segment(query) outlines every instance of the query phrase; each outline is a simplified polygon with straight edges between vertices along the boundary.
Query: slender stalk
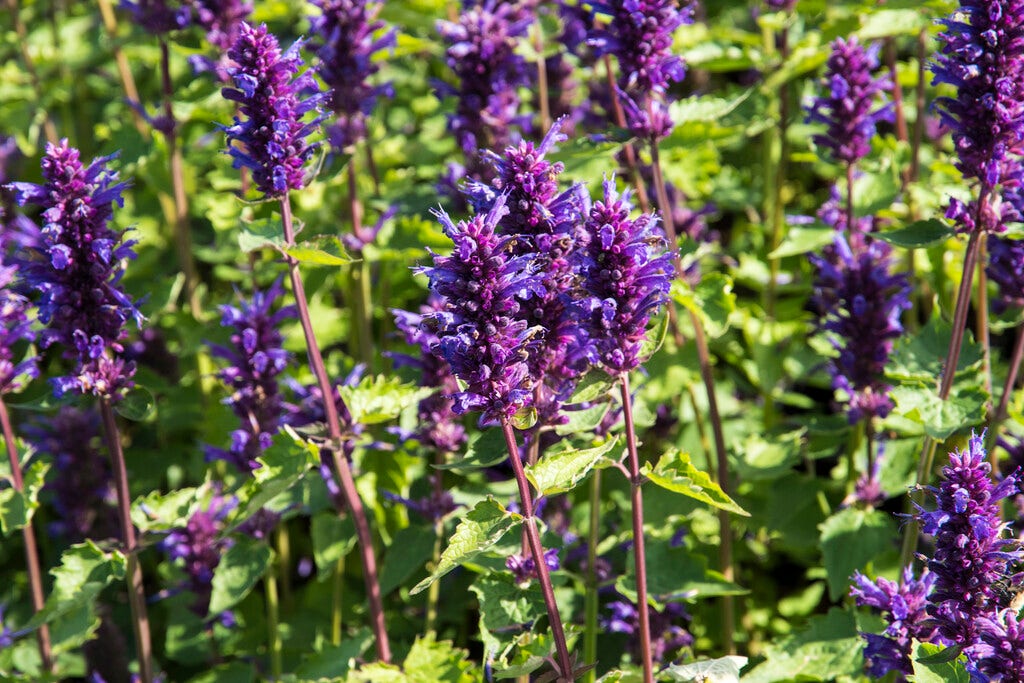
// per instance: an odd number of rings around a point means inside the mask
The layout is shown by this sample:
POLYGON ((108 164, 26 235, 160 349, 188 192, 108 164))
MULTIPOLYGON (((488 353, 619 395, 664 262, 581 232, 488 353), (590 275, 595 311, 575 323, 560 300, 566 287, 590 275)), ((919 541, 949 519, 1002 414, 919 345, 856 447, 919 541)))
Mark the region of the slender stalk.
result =
POLYGON ((855 230, 854 192, 855 164, 849 162, 846 166, 846 179, 847 189, 845 211, 846 209, 847 233, 852 234, 855 230))
POLYGON ((994 432, 998 429, 999 423, 1007 418, 1009 400, 1015 386, 1024 353, 1024 327, 1020 327, 1010 361, 1010 369, 1005 382, 998 406, 990 425, 989 431, 994 432))
MULTIPOLYGON (((640 174, 640 170, 636 152, 631 142, 626 142, 624 146, 627 168, 632 175, 636 190, 636 197, 642 212, 649 212, 649 204, 644 183, 640 174)), ((606 72, 606 80, 609 90, 616 124, 621 128, 626 128, 625 114, 618 96, 610 55, 605 55, 603 59, 606 72)))
POLYGON ((653 663, 651 649, 651 640, 646 568, 645 542, 643 524, 642 478, 640 468, 628 375, 624 372, 620 377, 620 392, 623 409, 629 463, 631 490, 631 505, 635 567, 640 645, 640 651, 645 683, 653 683, 653 663))
MULTIPOLYGON (((371 626, 375 636, 378 659, 386 663, 391 661, 391 651, 386 629, 378 574, 369 524, 362 501, 356 488, 350 464, 341 449, 342 435, 338 410, 333 398, 333 391, 313 328, 298 263, 295 258, 285 254, 294 296, 306 343, 309 362, 322 395, 330 442, 329 447, 344 499, 355 525, 371 617, 371 626)), ((290 200, 287 194, 281 198, 282 220, 286 247, 294 246, 294 231, 290 200)))
MULTIPOLYGON (((778 102, 779 112, 779 122, 777 127, 773 127, 766 131, 765 146, 765 218, 770 221, 771 228, 768 254, 774 252, 781 243, 784 221, 783 189, 786 181, 786 162, 788 155, 787 133, 789 114, 789 83, 782 83, 779 88, 778 102)), ((765 309, 768 319, 775 320, 778 291, 778 283, 781 258, 769 258, 769 281, 765 296, 765 309)), ((783 27, 778 34, 778 40, 781 62, 785 63, 789 55, 789 34, 788 27, 783 27)), ((769 423, 774 421, 774 406, 769 396, 765 404, 769 423)))
POLYGON ((279 627, 279 607, 277 575, 276 563, 271 562, 264 577, 268 635, 268 646, 271 674, 271 681, 279 681, 283 672, 282 663, 282 642, 279 627))
MULTIPOLYGON (((351 272, 356 286, 357 293, 356 304, 358 336, 361 360, 368 366, 372 364, 373 356, 372 325, 372 308, 369 278, 371 274, 364 254, 359 263, 354 265, 351 272)), ((362 206, 358 196, 355 163, 354 155, 348 165, 348 199, 352 225, 353 235, 359 238, 362 233, 362 206)))
POLYGON ((915 88, 915 106, 916 110, 911 143, 911 162, 909 174, 909 182, 916 182, 920 175, 920 151, 923 139, 925 121, 926 93, 927 34, 927 29, 920 31, 917 38, 917 60, 918 64, 917 81, 915 88))
MULTIPOLYGON (((42 610, 45 603, 38 549, 32 521, 22 527, 22 535, 24 543, 26 564, 33 607, 36 613, 42 610)), ((5 402, 0 396, 0 418, 10 466, 14 489, 20 493, 24 490, 24 482, 13 430, 5 402)), ((50 674, 54 673, 54 662, 49 627, 45 622, 37 631, 37 640, 44 671, 50 674)))
POLYGON ((368 142, 364 145, 365 151, 365 155, 367 167, 371 177, 374 187, 374 197, 380 197, 380 181, 379 174, 375 160, 372 145, 368 142))
MULTIPOLYGON (((986 268, 987 257, 986 259, 987 244, 985 239, 980 239, 977 267, 977 290, 976 329, 978 341, 982 349, 982 371, 984 387, 991 400, 992 392, 991 339, 989 330, 988 291, 986 268)), ((988 406, 991 413, 991 402, 988 406)))
POLYGON ((866 446, 866 472, 869 478, 873 475, 874 461, 874 433, 873 418, 869 415, 865 420, 864 431, 866 446))
MULTIPOLYGON (((590 510, 587 543, 587 561, 584 632, 584 664, 595 667, 597 663, 597 646, 599 601, 597 569, 597 546, 600 539, 600 505, 601 475, 600 470, 594 470, 591 476, 589 499, 590 510)), ((583 679, 585 683, 593 683, 596 679, 596 669, 591 667, 585 674, 583 679)))
POLYGON ((507 418, 503 418, 501 424, 510 461, 512 465, 519 492, 522 515, 524 519, 523 524, 535 565, 557 651, 559 669, 559 681, 573 681, 573 668, 564 632, 563 625, 555 598, 537 527, 534 522, 533 503, 532 497, 521 459, 512 425, 507 418))
POLYGON ((894 39, 890 37, 884 40, 884 54, 886 63, 893 85, 892 96, 895 114, 895 132, 898 140, 906 142, 908 138, 908 129, 903 104, 904 99, 902 88, 899 82, 897 68, 897 59, 894 39))
MULTIPOLYGON (((17 0, 7 0, 6 4, 11 14, 15 31, 18 38, 18 43, 24 67, 27 72, 38 102, 42 102, 44 93, 38 73, 28 47, 29 43, 27 35, 27 29, 20 16, 19 9, 19 4, 17 0)), ((43 129, 47 141, 52 144, 57 144, 59 140, 55 124, 47 111, 42 110, 43 117, 43 129)))
POLYGON ((99 398, 99 404, 106 442, 113 466, 120 526, 125 547, 128 594, 139 665, 139 670, 142 683, 153 683, 154 677, 150 631, 141 568, 138 555, 139 551, 135 529, 130 516, 131 503, 127 471, 118 428, 110 398, 99 398))
POLYGON ((282 519, 276 530, 276 550, 278 562, 279 575, 281 582, 281 599, 282 611, 288 615, 292 609, 291 576, 291 561, 290 538, 286 523, 282 519))
POLYGON ((537 56, 536 68, 537 72, 537 81, 541 130, 546 132, 551 126, 551 121, 549 97, 549 90, 546 63, 543 53, 543 30, 538 17, 532 27, 532 35, 534 46, 534 50, 537 56))
MULTIPOLYGON (((126 57, 117 39, 117 19, 110 0, 97 0, 105 30, 110 41, 118 72, 126 98, 132 102, 141 102, 137 88, 126 57)), ((149 140, 149 129, 141 115, 134 108, 130 108, 134 126, 143 138, 149 140)))
POLYGON ((333 645, 338 646, 341 644, 342 627, 342 615, 344 603, 344 585, 345 557, 341 556, 336 562, 333 578, 332 593, 332 620, 331 641, 333 645))
MULTIPOLYGON (((440 597, 440 581, 434 581, 430 586, 428 590, 426 609, 426 620, 425 629, 427 633, 435 633, 436 631, 438 608, 440 597)), ((444 525, 439 520, 435 525, 435 541, 432 553, 432 568, 437 566, 440 560, 444 536, 444 525)))

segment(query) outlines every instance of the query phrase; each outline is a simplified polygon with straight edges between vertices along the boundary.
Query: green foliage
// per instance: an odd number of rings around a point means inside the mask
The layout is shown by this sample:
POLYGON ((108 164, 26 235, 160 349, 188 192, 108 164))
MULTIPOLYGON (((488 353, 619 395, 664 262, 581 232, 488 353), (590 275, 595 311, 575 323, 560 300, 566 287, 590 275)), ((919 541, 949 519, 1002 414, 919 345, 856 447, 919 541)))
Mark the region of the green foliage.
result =
POLYGON ((45 482, 45 478, 49 467, 47 463, 36 461, 29 466, 23 473, 23 488, 20 492, 14 488, 12 480, 9 488, 0 489, 0 531, 5 537, 31 523, 34 512, 38 506, 38 496, 45 482))
POLYGON ((607 467, 612 463, 604 456, 617 445, 618 439, 611 439, 597 447, 582 449, 575 449, 568 446, 548 453, 535 464, 526 468, 527 476, 539 494, 547 496, 571 491, 596 467, 607 467))
POLYGON ((972 679, 964 665, 964 658, 956 649, 915 641, 912 654, 913 674, 909 679, 915 683, 967 683, 972 679))
POLYGON ((834 680, 841 677, 859 675, 863 668, 863 640, 857 632, 856 625, 852 614, 833 608, 825 615, 812 618, 805 630, 769 646, 766 652, 766 660, 749 671, 743 678, 744 683, 768 683, 796 680, 819 681, 834 680))
POLYGON ((417 387, 394 378, 381 376, 363 378, 355 387, 344 386, 339 388, 341 396, 352 415, 352 420, 356 423, 368 425, 391 421, 399 416, 405 409, 435 391, 430 388, 417 387))
POLYGON ((888 514, 874 510, 865 510, 851 507, 841 510, 821 523, 821 545, 831 600, 836 600, 849 592, 852 574, 856 570, 864 570, 867 563, 894 547, 895 525, 888 514))
POLYGON ((653 468, 646 462, 641 472, 644 477, 658 486, 702 502, 714 507, 745 516, 750 515, 732 500, 708 474, 696 468, 691 461, 689 455, 677 450, 672 450, 662 456, 653 468))
POLYGON ((249 538, 238 538, 222 557, 214 573, 209 609, 211 614, 218 614, 232 607, 244 599, 266 573, 271 563, 273 554, 266 544, 249 538))

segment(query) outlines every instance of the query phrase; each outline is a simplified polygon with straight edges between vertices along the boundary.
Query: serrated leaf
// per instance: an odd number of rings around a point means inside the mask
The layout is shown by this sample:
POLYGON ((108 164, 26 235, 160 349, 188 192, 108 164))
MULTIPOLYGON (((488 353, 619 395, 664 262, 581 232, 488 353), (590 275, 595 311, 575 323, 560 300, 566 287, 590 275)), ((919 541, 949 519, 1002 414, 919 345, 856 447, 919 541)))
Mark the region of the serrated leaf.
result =
POLYGON ((408 407, 415 404, 433 392, 431 388, 419 387, 409 383, 405 383, 398 379, 379 376, 363 378, 355 387, 342 386, 338 389, 350 412, 355 423, 367 425, 383 423, 395 419, 408 407))
POLYGON ((772 259, 779 259, 811 252, 815 252, 834 241, 836 236, 836 231, 832 228, 825 226, 814 225, 810 226, 791 226, 780 245, 767 256, 772 259))
POLYGON ((601 402, 580 410, 563 410, 562 415, 567 421, 563 424, 555 425, 555 433, 563 436, 570 435, 576 435, 591 432, 599 426, 609 411, 611 406, 609 402, 601 402))
POLYGON ((666 338, 669 325, 668 315, 663 313, 660 317, 655 327, 646 331, 644 338, 641 340, 638 355, 641 361, 645 361, 654 355, 662 346, 666 338))
POLYGON ((280 249, 284 244, 282 231, 279 220, 268 219, 247 224, 241 230, 238 237, 238 247, 244 253, 248 253, 268 247, 280 249))
MULTIPOLYGON (((680 598, 701 599, 726 595, 742 595, 748 592, 744 588, 728 581, 718 572, 708 568, 707 558, 692 552, 684 545, 672 546, 669 540, 652 538, 647 543, 645 554, 647 571, 647 584, 649 598, 660 603, 666 603, 680 598)), ((627 573, 615 582, 616 589, 635 602, 636 598, 635 565, 631 548, 626 563, 627 573)))
POLYGON ((351 552, 357 542, 354 523, 350 517, 339 518, 336 512, 332 510, 321 512, 313 516, 311 523, 311 538, 315 562, 319 579, 324 579, 335 571, 337 561, 351 552))
POLYGON ((88 540, 83 543, 71 546, 61 554, 61 564, 49 572, 54 578, 53 587, 42 610, 34 616, 25 627, 32 629, 87 606, 91 607, 98 594, 110 583, 125 578, 126 559, 120 552, 114 551, 107 552, 100 549, 94 542, 88 540))
POLYGON ((691 461, 689 454, 673 449, 662 456, 653 468, 649 463, 644 463, 641 474, 654 484, 660 487, 683 495, 720 509, 744 516, 751 516, 724 492, 718 484, 711 479, 710 475, 696 468, 691 461))
POLYGON ((895 403, 895 413, 921 424, 926 434, 939 441, 943 441, 954 433, 980 424, 985 421, 985 407, 988 397, 982 390, 966 390, 942 400, 933 387, 918 385, 902 385, 891 390, 890 395, 895 403))
POLYGON ((479 617, 479 628, 485 651, 495 658, 497 671, 502 671, 508 655, 517 643, 519 635, 532 630, 535 621, 546 613, 543 594, 535 581, 523 586, 518 585, 509 573, 494 573, 478 576, 469 589, 476 595, 480 606, 479 617))
POLYGON ((741 670, 748 662, 748 657, 730 655, 719 658, 678 665, 672 665, 665 671, 672 681, 695 681, 695 683, 739 683, 739 674, 741 670))
POLYGON ((614 438, 594 448, 580 449, 567 449, 557 452, 546 453, 536 464, 526 468, 526 474, 540 495, 551 495, 570 491, 598 465, 607 453, 617 445, 618 439, 614 438))
POLYGON ((971 676, 966 670, 957 648, 947 648, 937 645, 915 641, 912 655, 913 675, 908 679, 916 683, 969 683, 971 676), (954 657, 950 660, 947 655, 956 653, 954 657))
POLYGON ((720 121, 723 117, 732 112, 749 97, 752 91, 746 91, 734 98, 726 98, 707 95, 690 97, 673 102, 670 106, 670 118, 678 127, 696 121, 715 122, 720 121))
POLYGON ((265 575, 273 553, 266 544, 255 539, 243 537, 237 539, 222 557, 214 572, 209 609, 209 614, 219 614, 237 604, 246 597, 260 579, 265 575))
POLYGON ((729 276, 718 273, 708 273, 702 277, 701 281, 694 289, 678 279, 673 285, 673 298, 697 316, 708 336, 714 338, 721 336, 728 329, 730 316, 735 309, 735 295, 732 290, 733 282, 729 276))
POLYGON ((382 564, 380 579, 381 594, 386 595, 403 584, 414 574, 422 571, 432 555, 438 535, 432 526, 410 526, 399 531, 395 534, 382 564))
POLYGON ((902 228, 875 233, 874 236, 895 246, 910 249, 916 249, 934 246, 944 242, 955 234, 955 230, 940 220, 936 219, 929 219, 914 222, 902 228))
POLYGON ((465 456, 453 462, 434 466, 439 469, 461 471, 468 471, 490 467, 503 462, 508 456, 507 449, 502 431, 498 429, 487 429, 470 438, 465 456))
POLYGON ((606 395, 616 386, 617 380, 600 371, 591 370, 578 385, 576 390, 567 403, 571 405, 589 402, 593 401, 606 395))
POLYGON ((373 635, 369 628, 364 628, 354 635, 347 636, 339 646, 326 645, 319 652, 305 658, 295 671, 296 676, 301 680, 318 680, 324 678, 332 679, 345 676, 351 667, 352 662, 366 651, 373 644, 373 635))
POLYGON ((301 263, 314 265, 335 266, 341 266, 350 264, 353 260, 337 237, 323 235, 313 239, 307 240, 285 249, 286 253, 301 263))
MULTIPOLYGON (((898 380, 911 380, 933 385, 942 373, 948 351, 951 333, 951 326, 940 318, 937 312, 914 337, 903 337, 896 341, 891 359, 886 368, 886 377, 898 380)), ((964 339, 957 365, 957 375, 981 363, 983 356, 980 346, 974 340, 969 330, 964 339)))
POLYGON ((175 490, 165 494, 158 491, 153 492, 139 499, 131 507, 131 518, 136 527, 142 532, 171 529, 177 527, 184 527, 197 503, 197 495, 198 491, 194 486, 175 490))
POLYGON ((315 445, 303 441, 293 434, 277 434, 272 445, 257 460, 262 465, 253 471, 253 475, 237 494, 240 502, 238 514, 232 518, 232 527, 236 526, 249 518, 275 498, 295 485, 313 465, 319 463, 319 451, 315 445))
POLYGON ((121 400, 114 404, 114 410, 123 417, 131 421, 142 422, 150 420, 156 413, 156 402, 152 392, 144 386, 136 385, 121 400))
POLYGON ((436 581, 457 567, 467 562, 496 545, 507 532, 522 521, 522 517, 507 510, 492 497, 478 503, 462 517, 456 529, 431 576, 417 584, 409 593, 415 594, 424 590, 436 581))
POLYGON ((0 531, 4 537, 30 524, 34 512, 38 505, 38 495, 45 483, 45 476, 50 467, 49 463, 37 459, 23 473, 23 489, 19 492, 12 487, 0 489, 0 531))
POLYGON ((403 666, 406 673, 412 683, 474 683, 482 678, 469 673, 474 667, 467 651, 454 647, 450 641, 436 641, 433 634, 418 637, 409 651, 403 666))
POLYGON ((807 629, 769 645, 766 649, 766 660, 744 675, 742 683, 770 683, 799 680, 810 681, 831 681, 849 677, 862 676, 864 663, 863 656, 864 642, 858 632, 853 614, 834 608, 827 615, 814 617, 809 620, 807 629))
POLYGON ((888 549, 892 548, 896 532, 889 515, 875 510, 867 510, 851 507, 842 510, 828 518, 820 525, 821 533, 820 540, 831 599, 836 600, 849 592, 850 578, 856 570, 862 570, 866 564, 888 549))

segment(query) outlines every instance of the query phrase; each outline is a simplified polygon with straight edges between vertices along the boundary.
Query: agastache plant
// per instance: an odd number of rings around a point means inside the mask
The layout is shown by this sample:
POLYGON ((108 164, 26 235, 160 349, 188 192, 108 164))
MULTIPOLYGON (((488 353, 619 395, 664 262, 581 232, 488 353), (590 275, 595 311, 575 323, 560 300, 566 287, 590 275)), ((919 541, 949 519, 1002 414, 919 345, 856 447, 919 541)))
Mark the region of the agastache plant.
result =
POLYGON ((572 680, 573 669, 541 542, 535 522, 533 501, 511 419, 533 400, 527 346, 537 331, 528 327, 523 308, 533 298, 544 295, 533 254, 516 255, 512 252, 513 238, 497 234, 498 224, 508 213, 503 195, 496 199, 486 214, 478 214, 469 220, 456 223, 443 211, 436 212, 446 235, 455 243, 451 256, 434 255, 434 265, 421 269, 428 277, 431 291, 443 300, 443 308, 428 318, 427 324, 436 326, 438 341, 432 351, 447 360, 455 375, 465 383, 465 389, 453 394, 455 413, 460 414, 473 410, 481 412, 481 425, 500 423, 517 483, 527 545, 538 575, 557 651, 557 675, 562 680, 572 680))
MULTIPOLYGON (((307 179, 305 165, 316 148, 306 140, 319 124, 319 117, 309 121, 307 115, 316 111, 327 94, 319 91, 310 71, 298 73, 302 66, 298 42, 282 54, 277 40, 264 26, 254 27, 243 24, 239 37, 228 54, 236 65, 229 70, 237 88, 223 88, 225 98, 238 103, 242 118, 236 117, 234 125, 225 128, 235 166, 251 168, 256 188, 265 198, 280 201, 285 255, 299 320, 303 331, 310 365, 322 396, 333 396, 333 390, 313 328, 298 261, 286 251, 296 245, 289 191, 304 188, 307 179)), ((382 601, 370 529, 365 510, 355 484, 348 456, 342 451, 343 439, 337 401, 323 401, 328 432, 325 450, 330 453, 343 496, 335 499, 344 502, 355 521, 378 658, 386 663, 392 658, 385 625, 382 601)))
POLYGON ((120 523, 127 564, 126 576, 142 682, 151 683, 154 674, 148 622, 136 534, 130 515, 130 495, 127 472, 113 407, 133 385, 134 364, 119 357, 129 320, 141 324, 142 317, 135 304, 122 287, 123 262, 134 257, 133 241, 124 239, 124 232, 110 227, 114 204, 122 205, 121 193, 125 186, 107 166, 110 157, 98 158, 86 167, 81 161, 79 151, 63 141, 48 146, 41 164, 45 184, 14 183, 19 204, 33 203, 43 207, 42 243, 38 249, 40 260, 32 261, 26 273, 27 282, 38 292, 38 318, 46 327, 40 338, 44 348, 58 343, 65 348, 64 357, 75 363, 72 372, 55 380, 55 392, 96 395, 114 471, 120 523))
POLYGON ((631 206, 627 196, 619 195, 612 177, 603 182, 603 198, 594 202, 584 225, 587 241, 585 248, 581 250, 579 267, 584 290, 589 297, 586 303, 591 344, 599 366, 619 381, 629 461, 639 636, 645 682, 653 682, 652 640, 647 596, 642 484, 628 373, 641 365, 641 348, 651 317, 666 303, 674 274, 672 253, 656 230, 657 220, 651 213, 630 219, 631 206))

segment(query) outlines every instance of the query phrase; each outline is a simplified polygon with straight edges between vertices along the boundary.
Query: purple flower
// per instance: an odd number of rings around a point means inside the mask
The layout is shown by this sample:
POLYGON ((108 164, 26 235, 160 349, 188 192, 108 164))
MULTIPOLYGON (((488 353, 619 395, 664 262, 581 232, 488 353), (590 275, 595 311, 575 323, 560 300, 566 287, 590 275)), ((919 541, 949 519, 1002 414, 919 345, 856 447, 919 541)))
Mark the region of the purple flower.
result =
POLYGON ((458 80, 456 88, 440 82, 437 87, 439 97, 453 96, 457 99, 455 112, 449 117, 448 127, 455 137, 466 158, 471 176, 480 177, 481 168, 477 157, 478 149, 502 149, 511 142, 511 127, 520 122, 517 112, 520 101, 516 89, 528 83, 526 61, 514 51, 518 40, 526 34, 533 17, 516 3, 486 0, 462 12, 457 22, 440 21, 436 27, 447 44, 446 61, 458 80))
POLYGON ((994 586, 1001 580, 1007 579, 1011 562, 1020 562, 1024 554, 1015 542, 1001 537, 1006 526, 1001 519, 999 501, 1013 494, 1019 484, 1016 474, 1009 475, 995 486, 990 478, 990 467, 981 436, 972 434, 967 451, 950 452, 950 464, 943 468, 943 480, 938 487, 927 487, 936 498, 936 509, 928 511, 918 507, 918 516, 924 532, 935 536, 935 551, 927 566, 936 576, 928 610, 938 627, 939 634, 950 643, 961 645, 970 658, 985 650, 979 643, 981 623, 978 619, 994 610, 994 586))
POLYGON ((812 304, 820 316, 819 329, 825 332, 840 356, 829 361, 833 387, 848 394, 848 416, 851 423, 874 416, 885 417, 892 407, 883 373, 895 340, 902 334, 901 312, 909 306, 908 297, 910 290, 905 274, 891 274, 891 248, 880 241, 852 240, 855 248, 838 232, 831 248, 823 256, 813 255, 809 258, 817 270, 812 304))
MULTIPOLYGON (((509 556, 506 560, 506 567, 512 572, 516 582, 519 584, 525 584, 537 578, 537 567, 533 557, 523 555, 515 554, 509 556)), ((550 571, 557 571, 560 567, 559 551, 553 548, 544 551, 544 558, 545 564, 550 571)))
POLYGON ((580 269, 584 289, 589 296, 583 303, 583 311, 590 326, 589 340, 600 363, 609 374, 618 375, 634 369, 640 364, 640 351, 650 319, 667 300, 674 269, 663 236, 656 230, 657 218, 652 214, 643 214, 634 219, 629 218, 631 207, 627 193, 619 196, 613 178, 603 181, 603 200, 595 201, 584 224, 588 242, 580 252, 580 269))
POLYGON ((183 587, 195 594, 195 600, 191 607, 192 611, 202 617, 208 616, 214 572, 223 554, 232 544, 232 539, 223 536, 225 518, 238 505, 235 497, 225 497, 215 494, 205 509, 198 509, 191 516, 184 527, 173 530, 161 541, 160 546, 172 561, 181 560, 181 566, 187 576, 183 587))
POLYGON ((17 347, 28 346, 35 338, 27 312, 30 303, 14 286, 18 268, 4 263, 6 250, 5 235, 0 234, 0 395, 19 391, 32 379, 38 376, 37 358, 35 354, 17 347), (23 353, 21 360, 16 359, 23 353))
POLYGON ((41 294, 38 301, 38 319, 49 327, 40 335, 43 348, 58 343, 65 347, 65 357, 76 360, 78 365, 73 374, 54 380, 57 393, 88 393, 117 399, 133 384, 134 364, 116 357, 124 350, 121 343, 127 336, 125 325, 131 318, 141 325, 142 317, 133 301, 120 285, 124 260, 134 258, 133 240, 124 240, 124 232, 110 228, 113 204, 123 205, 121 193, 126 184, 117 183, 117 175, 105 166, 110 157, 97 158, 87 167, 81 163, 78 151, 64 142, 48 146, 42 162, 43 185, 13 183, 19 204, 33 203, 43 207, 42 245, 38 248, 42 258, 26 266, 26 281, 41 294))
POLYGON ((186 28, 191 20, 190 2, 178 0, 139 0, 135 2, 131 0, 121 0, 120 7, 130 13, 134 22, 147 31, 156 35, 160 35, 186 28))
POLYGON ((931 642, 935 637, 936 625, 928 619, 926 610, 929 595, 936 581, 936 575, 925 569, 919 579, 914 578, 912 568, 907 567, 904 571, 902 582, 893 582, 881 577, 873 581, 859 572, 855 572, 850 593, 858 605, 870 607, 882 614, 887 625, 882 635, 865 633, 860 634, 868 642, 864 654, 869 674, 875 678, 881 678, 891 671, 898 672, 900 680, 913 672, 911 657, 913 641, 931 642))
POLYGON ((436 212, 446 235, 455 243, 451 256, 433 255, 434 265, 420 270, 428 276, 430 290, 444 301, 442 310, 429 316, 427 324, 436 326, 438 341, 432 350, 448 362, 454 374, 466 383, 466 389, 453 394, 455 414, 462 414, 471 410, 482 410, 481 422, 486 424, 510 417, 531 400, 532 390, 529 373, 527 345, 537 333, 524 319, 523 303, 545 294, 532 255, 512 255, 513 237, 497 235, 497 224, 508 213, 503 196, 497 200, 489 211, 457 224, 443 211, 436 212))
MULTIPOLYGON (((666 603, 664 610, 658 610, 652 607, 648 610, 650 625, 651 651, 653 662, 667 663, 668 656, 674 654, 678 649, 693 645, 693 636, 678 622, 689 622, 691 618, 683 604, 675 602, 666 603)), ((609 632, 629 634, 629 645, 634 661, 640 661, 639 615, 634 603, 621 599, 607 604, 608 614, 600 618, 601 626, 609 632)))
MULTIPOLYGON (((848 217, 846 207, 846 199, 838 184, 834 184, 830 186, 829 197, 821 206, 816 215, 824 224, 841 232, 849 231, 853 234, 864 234, 876 231, 876 217, 870 216, 855 217, 853 225, 848 227, 848 217)), ((813 223, 813 218, 807 220, 813 223)), ((852 238, 858 240, 862 238, 852 238)))
POLYGON ((991 233, 987 238, 987 249, 989 256, 986 272, 988 278, 996 284, 999 293, 992 303, 994 311, 1001 312, 1011 307, 1016 308, 1024 307, 1024 240, 1012 239, 991 233))
POLYGON ((222 51, 228 51, 237 39, 243 24, 253 10, 253 3, 242 0, 191 0, 196 24, 206 31, 208 43, 222 51))
POLYGON ((797 2, 797 0, 765 0, 765 5, 771 9, 778 11, 790 11, 794 9, 797 2))
POLYGON ((339 151, 366 138, 366 120, 372 111, 379 95, 393 96, 391 84, 375 85, 370 83, 371 77, 381 69, 374 61, 375 55, 383 49, 393 47, 397 41, 394 27, 385 31, 385 22, 376 20, 383 3, 365 0, 309 0, 323 12, 320 16, 311 18, 311 32, 316 36, 311 42, 320 60, 318 71, 331 91, 329 102, 338 119, 326 129, 332 146, 339 151))
POLYGON ((1003 609, 993 615, 980 618, 979 630, 982 643, 988 648, 988 653, 977 661, 976 668, 990 680, 1005 683, 1024 683, 1024 624, 1019 619, 1015 609, 1003 609))
POLYGON ((233 391, 225 401, 241 420, 241 427, 231 434, 231 446, 228 450, 207 447, 207 459, 222 459, 232 463, 241 471, 248 472, 261 466, 256 459, 269 447, 281 423, 284 409, 277 378, 288 367, 289 355, 282 347, 284 338, 278 329, 283 320, 297 316, 295 307, 287 306, 273 310, 283 292, 279 278, 267 291, 254 291, 251 301, 242 301, 240 307, 222 306, 222 326, 234 328, 230 346, 212 345, 213 355, 227 361, 230 365, 218 372, 218 377, 233 391))
POLYGON ((29 423, 25 429, 26 436, 40 454, 49 456, 52 463, 51 476, 44 489, 53 494, 52 502, 58 518, 51 525, 50 530, 73 544, 88 538, 99 540, 121 537, 116 514, 116 496, 109 461, 97 448, 99 436, 99 417, 94 411, 63 406, 55 415, 29 423))
POLYGON ((236 168, 251 168, 256 186, 267 198, 279 198, 291 190, 301 189, 306 182, 304 166, 316 149, 316 145, 308 145, 305 138, 319 125, 320 117, 304 123, 305 116, 312 111, 317 111, 326 94, 320 91, 310 70, 296 76, 303 63, 299 55, 300 40, 282 54, 277 40, 263 24, 255 28, 243 22, 238 38, 227 54, 238 65, 229 69, 236 88, 222 88, 222 96, 239 104, 244 121, 236 116, 234 125, 221 128, 227 133, 230 153, 236 168))
POLYGON ((814 143, 829 150, 834 160, 848 165, 856 163, 870 152, 870 142, 876 131, 877 124, 882 121, 892 121, 894 114, 891 103, 885 102, 875 108, 891 85, 886 75, 872 78, 871 71, 878 67, 878 44, 865 49, 854 37, 847 41, 840 38, 832 42, 832 52, 828 61, 823 87, 828 89, 827 94, 814 99, 808 110, 807 122, 827 125, 827 133, 813 136, 814 143))

